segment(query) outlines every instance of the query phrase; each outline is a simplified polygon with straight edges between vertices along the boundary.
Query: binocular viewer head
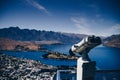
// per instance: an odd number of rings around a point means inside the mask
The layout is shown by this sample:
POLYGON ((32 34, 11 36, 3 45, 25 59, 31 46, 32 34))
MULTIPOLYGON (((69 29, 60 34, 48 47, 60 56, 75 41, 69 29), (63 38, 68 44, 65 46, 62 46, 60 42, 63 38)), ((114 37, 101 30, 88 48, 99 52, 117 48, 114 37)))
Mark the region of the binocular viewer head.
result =
POLYGON ((88 37, 82 39, 79 43, 75 44, 71 47, 69 51, 70 55, 75 56, 79 55, 86 54, 93 48, 101 44, 101 38, 93 35, 92 36, 88 36, 88 37))

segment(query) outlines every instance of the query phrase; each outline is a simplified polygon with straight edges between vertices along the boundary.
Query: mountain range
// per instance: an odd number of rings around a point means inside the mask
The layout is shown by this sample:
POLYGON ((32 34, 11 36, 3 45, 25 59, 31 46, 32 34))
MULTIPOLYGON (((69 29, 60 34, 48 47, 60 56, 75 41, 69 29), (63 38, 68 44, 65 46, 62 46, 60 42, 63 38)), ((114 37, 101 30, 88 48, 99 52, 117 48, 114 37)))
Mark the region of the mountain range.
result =
MULTIPOLYGON (((19 42, 24 42, 21 44, 25 44, 23 45, 18 46, 20 47, 20 46, 24 46, 26 48, 25 46, 24 45, 26 45, 27 43, 27 45, 32 44, 34 46, 36 46, 37 43, 37 45, 50 44, 73 44, 78 42, 81 41, 82 38, 87 36, 89 35, 82 34, 66 33, 58 32, 50 31, 40 30, 30 29, 32 30, 28 29, 21 29, 18 27, 11 27, 7 28, 1 28, 0 31, 0 38, 1 38, 0 40, 2 40, 0 44, 6 43, 7 45, 7 41, 11 43, 17 41, 18 41, 17 44, 18 45, 21 43, 19 42), (8 38, 6 39, 4 41, 4 38, 8 38), (9 39, 11 40, 8 40, 9 39)), ((113 35, 105 38, 101 37, 102 39, 103 44, 104 46, 115 47, 120 48, 120 34, 116 34, 118 35, 113 35)), ((38 46, 37 47, 38 49, 38 46)))
POLYGON ((5 38, 16 40, 23 41, 55 41, 66 44, 69 43, 75 43, 79 41, 85 36, 88 36, 83 34, 79 34, 65 33, 51 31, 39 30, 31 29, 33 30, 25 29, 21 29, 18 27, 10 27, 8 28, 4 28, 0 29, 0 37, 5 38))

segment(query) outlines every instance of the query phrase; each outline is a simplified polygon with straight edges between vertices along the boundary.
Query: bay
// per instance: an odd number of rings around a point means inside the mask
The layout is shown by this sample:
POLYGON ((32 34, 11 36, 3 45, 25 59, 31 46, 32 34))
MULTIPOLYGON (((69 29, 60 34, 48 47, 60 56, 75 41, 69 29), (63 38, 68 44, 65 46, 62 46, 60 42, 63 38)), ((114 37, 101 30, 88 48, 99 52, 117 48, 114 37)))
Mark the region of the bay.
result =
MULTIPOLYGON (((114 48, 106 47, 101 45, 93 49, 89 52, 89 55, 92 61, 96 61, 97 68, 100 69, 109 70, 116 69, 120 69, 120 49, 118 48, 114 48)), ((42 58, 42 55, 47 53, 43 52, 17 52, 7 51, 2 52, 5 53, 5 54, 21 58, 26 58, 34 60, 38 60, 45 64, 56 66, 66 65, 67 66, 73 66, 77 64, 77 60, 60 60, 50 59, 46 59, 42 58)), ((43 46, 46 48, 50 50, 56 51, 62 53, 68 54, 69 56, 69 50, 72 45, 64 44, 66 45, 49 45, 43 46)))

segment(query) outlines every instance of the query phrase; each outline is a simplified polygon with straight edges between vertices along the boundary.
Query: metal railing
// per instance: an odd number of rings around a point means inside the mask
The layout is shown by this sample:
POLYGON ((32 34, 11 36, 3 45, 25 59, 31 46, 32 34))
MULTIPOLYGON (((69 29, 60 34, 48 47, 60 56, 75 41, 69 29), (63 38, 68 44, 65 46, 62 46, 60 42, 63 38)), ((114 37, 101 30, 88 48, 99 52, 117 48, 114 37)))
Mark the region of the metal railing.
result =
MULTIPOLYGON (((120 70, 96 70, 96 71, 95 79, 93 80, 120 80, 120 70)), ((76 73, 72 73, 72 76, 70 72, 69 74, 68 72, 73 71, 75 70, 58 70, 56 76, 56 80, 76 80, 76 73), (62 72, 64 73, 61 73, 62 72), (58 77, 60 78, 57 78, 58 77)))
POLYGON ((96 71, 95 80, 120 80, 120 70, 98 70, 96 71))

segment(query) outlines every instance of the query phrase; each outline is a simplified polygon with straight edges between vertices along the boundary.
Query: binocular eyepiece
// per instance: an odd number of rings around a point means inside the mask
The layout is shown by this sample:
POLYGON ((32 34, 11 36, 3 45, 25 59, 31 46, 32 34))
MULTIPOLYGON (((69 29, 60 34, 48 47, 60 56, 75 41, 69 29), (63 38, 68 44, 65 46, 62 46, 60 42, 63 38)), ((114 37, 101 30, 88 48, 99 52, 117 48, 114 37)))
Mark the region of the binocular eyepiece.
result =
POLYGON ((92 36, 88 36, 88 42, 92 44, 96 44, 96 47, 98 43, 98 45, 101 44, 101 40, 100 37, 95 37, 94 35, 92 36))

